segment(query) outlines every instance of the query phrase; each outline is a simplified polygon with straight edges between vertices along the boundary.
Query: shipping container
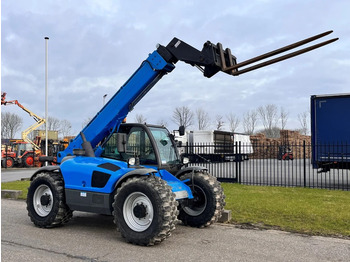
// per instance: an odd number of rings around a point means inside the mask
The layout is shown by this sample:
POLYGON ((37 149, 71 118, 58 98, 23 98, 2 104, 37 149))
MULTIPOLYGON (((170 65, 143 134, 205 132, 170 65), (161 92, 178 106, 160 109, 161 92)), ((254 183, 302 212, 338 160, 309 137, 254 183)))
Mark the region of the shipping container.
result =
POLYGON ((312 152, 312 157, 313 167, 316 168, 321 169, 321 171, 328 171, 332 168, 348 169, 350 166, 350 123, 349 119, 350 113, 350 94, 337 94, 333 95, 315 95, 311 96, 311 130, 312 152))

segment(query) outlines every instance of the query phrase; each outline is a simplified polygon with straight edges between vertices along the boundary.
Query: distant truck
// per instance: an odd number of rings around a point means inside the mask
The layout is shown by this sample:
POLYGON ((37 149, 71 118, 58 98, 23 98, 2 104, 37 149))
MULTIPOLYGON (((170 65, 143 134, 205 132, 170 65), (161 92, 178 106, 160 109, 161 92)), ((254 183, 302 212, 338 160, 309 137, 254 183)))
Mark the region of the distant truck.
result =
POLYGON ((350 94, 335 94, 333 95, 315 95, 311 96, 311 130, 312 152, 312 162, 314 168, 320 169, 320 172, 326 172, 333 168, 338 169, 350 169, 350 123, 349 119, 350 111, 350 94))
POLYGON ((253 148, 250 140, 250 136, 246 134, 236 133, 226 131, 214 130, 200 130, 196 131, 192 131, 186 132, 185 136, 180 137, 176 135, 176 140, 179 141, 179 153, 188 158, 192 163, 211 162, 225 162, 230 161, 230 162, 247 160, 249 159, 249 155, 253 153, 253 148))

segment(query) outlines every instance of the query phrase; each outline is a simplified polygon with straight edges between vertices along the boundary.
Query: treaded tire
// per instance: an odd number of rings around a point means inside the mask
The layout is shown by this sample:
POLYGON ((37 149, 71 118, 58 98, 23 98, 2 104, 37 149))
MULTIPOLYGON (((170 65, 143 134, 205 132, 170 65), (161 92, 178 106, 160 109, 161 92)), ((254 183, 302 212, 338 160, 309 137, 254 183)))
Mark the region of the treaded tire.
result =
POLYGON ((12 168, 14 165, 14 159, 12 157, 8 157, 5 159, 3 159, 1 163, 2 167, 12 168))
POLYGON ((180 211, 178 218, 180 220, 186 225, 194 227, 205 227, 209 226, 217 221, 221 216, 224 209, 225 203, 225 196, 222 188, 220 182, 218 182, 216 178, 209 174, 201 172, 193 173, 188 173, 180 177, 180 180, 184 180, 189 179, 186 183, 191 189, 194 196, 194 200, 187 203, 183 201, 179 207, 180 211))
POLYGON ((72 216, 72 212, 66 204, 65 201, 64 187, 64 183, 62 178, 59 174, 55 173, 39 173, 34 179, 31 183, 28 190, 27 201, 27 207, 28 215, 33 223, 37 226, 47 228, 56 227, 61 225, 69 221, 72 216))
POLYGON ((33 155, 26 155, 22 161, 23 161, 23 165, 26 167, 33 167, 34 165, 34 160, 33 155))
POLYGON ((171 236, 171 232, 175 229, 175 225, 177 221, 178 210, 177 209, 178 203, 175 199, 175 195, 165 181, 158 177, 151 175, 150 176, 134 177, 129 179, 121 185, 114 198, 113 209, 114 222, 124 238, 129 242, 135 244, 148 246, 160 243, 168 237, 171 236))

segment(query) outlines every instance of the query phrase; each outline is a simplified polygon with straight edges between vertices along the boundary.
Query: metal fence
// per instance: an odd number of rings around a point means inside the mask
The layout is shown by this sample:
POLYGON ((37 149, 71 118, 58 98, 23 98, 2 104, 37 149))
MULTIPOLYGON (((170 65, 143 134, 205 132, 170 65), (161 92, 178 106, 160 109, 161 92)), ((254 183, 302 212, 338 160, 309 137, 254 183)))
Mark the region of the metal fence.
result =
MULTIPOLYGON (((327 172, 321 172, 313 167, 311 159, 312 153, 312 149, 311 145, 304 142, 300 144, 291 144, 287 146, 282 146, 276 143, 241 145, 242 144, 227 145, 235 148, 225 150, 232 153, 217 153, 209 154, 206 152, 215 152, 215 145, 211 144, 190 144, 184 145, 181 149, 183 154, 192 160, 189 166, 202 166, 208 168, 209 172, 221 181, 228 182, 233 182, 250 185, 318 188, 344 190, 350 190, 350 169, 332 168, 327 172), (247 154, 244 152, 251 152, 247 154)), ((320 148, 327 148, 323 144, 320 148)))

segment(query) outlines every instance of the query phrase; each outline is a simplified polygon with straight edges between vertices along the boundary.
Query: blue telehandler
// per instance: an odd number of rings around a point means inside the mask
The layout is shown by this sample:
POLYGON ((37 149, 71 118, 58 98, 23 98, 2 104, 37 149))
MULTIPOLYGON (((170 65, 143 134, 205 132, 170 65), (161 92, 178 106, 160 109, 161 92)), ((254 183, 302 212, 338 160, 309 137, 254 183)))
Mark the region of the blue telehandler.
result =
MULTIPOLYGON (((74 211, 90 212, 111 215, 118 229, 127 241, 139 245, 153 245, 161 242, 172 234, 178 219, 190 227, 206 227, 214 223, 220 218, 225 206, 225 195, 219 182, 203 167, 188 167, 186 158, 179 156, 173 136, 165 127, 152 125, 123 123, 127 115, 155 84, 164 76, 174 70, 176 62, 181 61, 197 67, 209 78, 221 71, 233 76, 242 74, 273 63, 284 60, 327 44, 338 39, 329 40, 258 64, 251 64, 308 43, 331 33, 330 31, 239 63, 228 48, 224 50, 221 44, 206 42, 200 51, 180 40, 175 38, 166 46, 159 45, 148 57, 110 100, 75 138, 66 149, 57 154, 57 165, 43 166, 32 175, 27 197, 27 208, 30 219, 38 227, 49 228, 59 226, 69 221, 74 211)), ((53 159, 41 158, 44 162, 53 159)), ((180 126, 179 130, 182 134, 184 129, 180 126)))

